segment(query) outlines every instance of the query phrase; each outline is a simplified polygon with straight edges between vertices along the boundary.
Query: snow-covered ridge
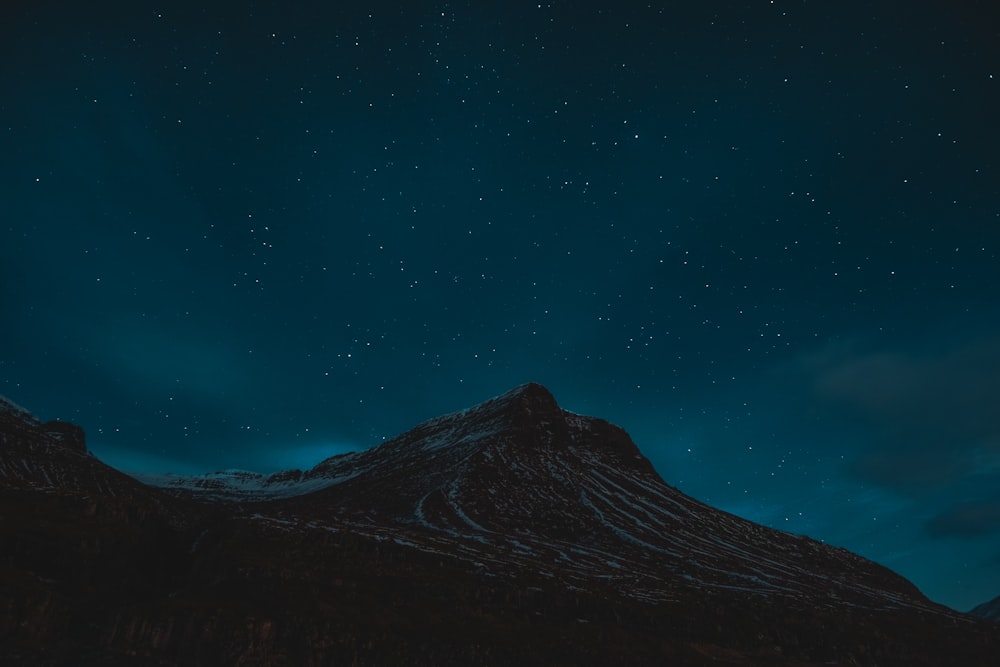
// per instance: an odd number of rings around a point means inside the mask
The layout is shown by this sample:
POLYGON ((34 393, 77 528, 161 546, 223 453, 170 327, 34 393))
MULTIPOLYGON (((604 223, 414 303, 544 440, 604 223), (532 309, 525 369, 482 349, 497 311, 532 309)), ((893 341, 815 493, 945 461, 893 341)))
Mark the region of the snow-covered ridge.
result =
POLYGON ((128 473, 133 477, 146 485, 188 491, 198 497, 222 500, 233 499, 248 501, 276 499, 306 493, 328 486, 333 482, 323 479, 303 480, 299 477, 274 480, 272 475, 243 471, 230 470, 211 473, 198 476, 179 475, 171 473, 162 474, 150 473, 128 473))
POLYGON ((537 383, 526 383, 476 405, 424 421, 403 434, 371 449, 339 455, 324 460, 308 471, 288 470, 268 474, 232 469, 200 475, 187 475, 133 472, 127 474, 147 485, 158 487, 206 501, 259 502, 300 496, 322 490, 370 472, 388 460, 400 465, 407 456, 422 457, 453 448, 468 451, 495 437, 509 426, 508 421, 519 405, 528 410, 540 407, 562 412, 547 389, 537 383))
POLYGON ((321 467, 334 459, 345 462, 357 456, 356 452, 341 455, 328 459, 309 471, 293 470, 280 471, 267 475, 250 471, 233 469, 200 475, 181 475, 169 473, 128 472, 130 476, 147 485, 189 493, 194 497, 205 500, 252 502, 274 500, 307 494, 344 482, 361 474, 366 470, 362 467, 337 474, 329 474, 321 467))
POLYGON ((977 616, 995 621, 1000 622, 1000 595, 998 597, 979 605, 972 609, 969 613, 977 616))
POLYGON ((29 411, 21 406, 0 394, 0 413, 9 413, 16 417, 36 424, 40 424, 40 420, 29 411))

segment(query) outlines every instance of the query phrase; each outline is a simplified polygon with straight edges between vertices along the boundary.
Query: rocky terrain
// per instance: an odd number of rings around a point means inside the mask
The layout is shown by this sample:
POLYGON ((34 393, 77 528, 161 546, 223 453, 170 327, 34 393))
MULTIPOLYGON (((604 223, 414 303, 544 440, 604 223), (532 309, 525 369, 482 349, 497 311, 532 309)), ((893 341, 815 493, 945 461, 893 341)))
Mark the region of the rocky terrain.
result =
POLYGON ((351 664, 436 665, 738 664, 769 665, 991 665, 1000 647, 1000 625, 933 604, 901 576, 850 552, 755 524, 704 505, 664 483, 622 428, 562 410, 546 388, 530 383, 472 408, 431 420, 378 447, 329 459, 310 470, 263 475, 234 471, 198 477, 123 475, 88 454, 81 430, 59 422, 43 423, 8 401, 0 400, 0 665, 328 665, 351 664))

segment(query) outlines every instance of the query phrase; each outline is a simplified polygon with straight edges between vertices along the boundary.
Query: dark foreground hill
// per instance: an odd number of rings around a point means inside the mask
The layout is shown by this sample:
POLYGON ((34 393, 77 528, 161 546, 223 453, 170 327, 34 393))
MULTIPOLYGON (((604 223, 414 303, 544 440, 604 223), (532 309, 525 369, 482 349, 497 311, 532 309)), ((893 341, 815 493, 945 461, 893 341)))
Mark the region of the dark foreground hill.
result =
POLYGON ((376 448, 326 460, 311 470, 273 474, 225 473, 195 478, 146 476, 143 483, 106 466, 86 452, 82 433, 66 423, 42 423, 7 401, 0 401, 0 664, 9 665, 498 665, 715 664, 780 665, 993 665, 1000 648, 1000 626, 931 603, 903 577, 847 551, 763 527, 704 505, 664 483, 623 430, 607 422, 562 411, 545 388, 531 383, 465 411, 433 419, 376 448))

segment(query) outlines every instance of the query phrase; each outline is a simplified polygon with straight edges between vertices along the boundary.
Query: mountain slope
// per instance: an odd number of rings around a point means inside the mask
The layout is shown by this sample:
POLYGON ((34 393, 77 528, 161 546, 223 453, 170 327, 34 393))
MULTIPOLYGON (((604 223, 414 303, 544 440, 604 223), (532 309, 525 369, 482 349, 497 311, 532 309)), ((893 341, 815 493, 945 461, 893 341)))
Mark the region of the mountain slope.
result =
MULTIPOLYGON (((544 387, 530 383, 471 409, 427 421, 397 438, 366 452, 330 458, 297 478, 298 488, 280 483, 285 499, 257 512, 281 519, 347 523, 356 531, 389 534, 437 553, 443 540, 453 544, 451 551, 501 570, 513 563, 541 572, 557 570, 576 584, 588 579, 616 583, 624 592, 649 600, 671 599, 682 588, 727 590, 756 595, 806 599, 811 604, 838 605, 845 602, 872 607, 914 606, 935 609, 911 583, 886 569, 846 551, 761 526, 704 505, 664 483, 624 430, 605 421, 564 412, 544 387), (294 487, 304 493, 287 497, 294 487)), ((227 481, 227 486, 206 491, 195 478, 172 488, 195 497, 247 502, 261 498, 258 486, 241 495, 242 480, 227 481)), ((271 478, 286 479, 297 475, 281 472, 271 478)))
POLYGON ((94 492, 101 495, 114 496, 135 488, 135 481, 102 463, 88 453, 82 429, 71 424, 55 421, 43 423, 24 409, 0 395, 0 476, 6 489, 64 490, 82 493, 94 492))
POLYGON ((311 470, 266 476, 233 472, 198 478, 146 477, 165 486, 156 489, 128 479, 86 455, 54 455, 54 443, 39 420, 11 408, 0 425, 3 447, 14 453, 0 455, 0 544, 14 544, 0 562, 0 644, 15 648, 10 664, 71 664, 81 654, 105 664, 603 664, 613 660, 636 664, 987 664, 1000 646, 1000 627, 932 604, 901 576, 849 552, 754 524, 696 502, 663 482, 623 430, 604 421, 563 411, 541 385, 528 384, 469 409, 431 420, 372 450, 328 459, 311 470), (63 488, 20 472, 41 468, 63 488), (147 509, 140 515, 122 513, 120 503, 147 509))
POLYGON ((994 621, 1000 622, 1000 595, 987 602, 978 605, 969 612, 972 615, 988 619, 994 621))

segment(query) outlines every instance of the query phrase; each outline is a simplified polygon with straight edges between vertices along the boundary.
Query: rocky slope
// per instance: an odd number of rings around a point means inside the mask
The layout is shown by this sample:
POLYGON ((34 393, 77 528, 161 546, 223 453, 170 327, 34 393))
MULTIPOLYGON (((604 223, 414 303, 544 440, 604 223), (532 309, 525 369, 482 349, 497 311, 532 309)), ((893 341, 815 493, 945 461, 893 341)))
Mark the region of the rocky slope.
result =
POLYGON ((475 407, 426 422, 375 449, 326 460, 311 470, 264 476, 239 471, 194 478, 145 476, 142 484, 99 463, 65 427, 46 425, 8 403, 0 403, 0 624, 0 649, 9 664, 110 664, 472 664, 738 664, 987 665, 1000 647, 1000 627, 931 603, 905 579, 852 553, 748 522, 700 503, 664 483, 622 429, 603 421, 563 411, 544 387, 530 383, 475 407))

